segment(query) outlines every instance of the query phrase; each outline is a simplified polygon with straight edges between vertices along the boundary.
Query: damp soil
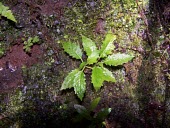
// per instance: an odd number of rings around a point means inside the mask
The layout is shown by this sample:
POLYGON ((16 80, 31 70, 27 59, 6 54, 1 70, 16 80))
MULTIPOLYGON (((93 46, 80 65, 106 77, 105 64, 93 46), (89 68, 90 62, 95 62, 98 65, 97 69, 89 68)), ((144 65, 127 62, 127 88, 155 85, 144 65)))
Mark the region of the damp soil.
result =
POLYGON ((13 88, 17 88, 19 86, 24 84, 23 82, 22 71, 22 67, 24 66, 29 67, 33 65, 41 62, 40 59, 43 53, 43 52, 40 47, 41 46, 35 45, 34 45, 31 51, 31 54, 27 54, 23 49, 23 44, 18 44, 20 45, 15 45, 10 48, 10 51, 7 51, 6 55, 0 59, 0 65, 1 69, 0 74, 0 82, 1 80, 0 89, 1 87, 0 92, 2 93, 8 91, 9 91, 13 88))

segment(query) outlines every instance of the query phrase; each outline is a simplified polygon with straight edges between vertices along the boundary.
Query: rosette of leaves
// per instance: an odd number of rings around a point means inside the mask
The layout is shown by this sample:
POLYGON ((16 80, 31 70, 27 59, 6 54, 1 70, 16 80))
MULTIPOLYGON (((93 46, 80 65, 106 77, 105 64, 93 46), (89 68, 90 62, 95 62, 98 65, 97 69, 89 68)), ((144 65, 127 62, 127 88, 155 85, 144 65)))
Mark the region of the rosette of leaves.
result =
POLYGON ((9 11, 9 7, 5 6, 0 2, 0 16, 3 16, 10 20, 14 22, 17 22, 12 12, 11 11, 10 9, 9 11))
POLYGON ((104 80, 105 81, 110 82, 116 82, 116 80, 111 71, 104 67, 104 65, 115 66, 122 65, 130 60, 135 56, 122 53, 117 53, 113 54, 114 46, 113 42, 116 40, 116 35, 112 34, 114 33, 109 32, 103 41, 100 49, 98 49, 95 43, 90 39, 85 36, 82 35, 82 44, 83 48, 83 50, 80 48, 80 46, 74 43, 70 42, 65 42, 63 43, 63 47, 64 51, 70 55, 71 57, 82 61, 82 62, 79 67, 70 72, 62 84, 61 90, 64 90, 70 88, 74 88, 75 93, 81 101, 83 99, 85 91, 86 91, 86 82, 84 71, 87 67, 88 68, 92 69, 92 73, 91 77, 93 86, 97 92, 103 85, 104 80), (87 60, 82 60, 83 51, 84 50, 87 56, 87 60))

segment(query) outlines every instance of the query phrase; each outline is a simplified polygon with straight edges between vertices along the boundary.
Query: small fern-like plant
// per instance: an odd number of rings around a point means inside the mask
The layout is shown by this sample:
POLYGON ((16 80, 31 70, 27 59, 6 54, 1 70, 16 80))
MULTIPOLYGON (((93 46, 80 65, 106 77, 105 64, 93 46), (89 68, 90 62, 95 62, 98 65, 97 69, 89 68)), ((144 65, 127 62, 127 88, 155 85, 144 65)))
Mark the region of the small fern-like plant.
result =
POLYGON ((39 43, 39 37, 37 36, 33 37, 29 37, 27 41, 24 41, 24 45, 23 50, 24 48, 25 52, 30 53, 31 49, 31 48, 34 44, 39 43))
POLYGON ((85 62, 82 58, 83 52, 79 45, 77 45, 74 43, 69 42, 65 42, 63 43, 63 47, 64 51, 70 55, 73 58, 81 60, 82 62, 79 67, 70 72, 62 84, 61 90, 64 90, 73 87, 75 92, 80 100, 82 100, 84 96, 84 94, 86 90, 86 86, 84 70, 88 68, 92 69, 92 73, 91 78, 93 86, 97 92, 103 85, 104 80, 105 81, 112 82, 116 82, 116 80, 111 71, 104 67, 104 65, 115 66, 122 65, 130 60, 135 56, 122 53, 119 53, 113 54, 114 46, 113 42, 116 40, 116 35, 112 34, 114 33, 108 32, 103 42, 100 49, 98 49, 95 43, 90 39, 82 35, 82 42, 83 48, 86 53, 87 57, 87 59, 85 62))
POLYGON ((14 22, 17 22, 11 10, 9 10, 9 7, 5 6, 0 2, 0 16, 6 17, 8 19, 14 22))

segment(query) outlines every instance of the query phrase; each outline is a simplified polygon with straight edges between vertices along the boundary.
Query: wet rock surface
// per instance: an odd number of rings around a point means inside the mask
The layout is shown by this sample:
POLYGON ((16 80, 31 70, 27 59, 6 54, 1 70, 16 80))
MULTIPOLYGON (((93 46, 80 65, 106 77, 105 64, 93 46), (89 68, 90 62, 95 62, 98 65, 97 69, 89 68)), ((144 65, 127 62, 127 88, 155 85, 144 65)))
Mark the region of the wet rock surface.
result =
POLYGON ((20 74, 22 74, 21 70, 17 69, 18 70, 14 69, 9 69, 10 68, 6 69, 2 69, 0 72, 0 92, 3 93, 10 91, 12 88, 16 88, 18 86, 23 84, 22 75, 20 74))
MULTIPOLYGON (((134 30, 126 32, 128 19, 128 14, 119 13, 113 10, 117 7, 110 1, 98 0, 100 1, 90 0, 85 1, 77 0, 14 0, 2 0, 4 4, 10 7, 17 19, 18 23, 13 23, 4 18, 0 19, 0 43, 5 54, 0 59, 0 127, 5 128, 11 127, 32 128, 54 128, 52 127, 75 128, 90 126, 90 121, 84 121, 77 123, 74 118, 78 115, 73 106, 76 104, 80 104, 88 108, 95 97, 102 97, 95 111, 90 114, 94 115, 104 108, 112 108, 110 115, 105 120, 105 128, 157 128, 170 125, 168 123, 170 115, 169 98, 169 93, 167 85, 168 81, 163 71, 168 72, 167 66, 169 61, 163 59, 166 52, 169 53, 169 48, 168 39, 162 44, 162 49, 158 49, 159 52, 151 51, 150 45, 146 42, 147 36, 141 35, 138 29, 140 25, 135 26, 134 30), (61 43, 69 40, 73 42, 79 43, 81 34, 85 35, 94 40, 99 47, 101 41, 108 30, 112 31, 122 40, 114 42, 116 52, 128 52, 130 49, 135 54, 135 58, 131 62, 127 63, 120 67, 110 69, 116 77, 117 83, 111 83, 105 82, 100 91, 96 92, 91 83, 91 70, 85 71, 87 84, 85 97, 82 103, 78 100, 73 89, 62 91, 60 90, 63 80, 70 71, 78 67, 79 62, 64 53, 61 43), (41 44, 36 44, 31 47, 31 53, 26 53, 23 49, 24 40, 37 35, 39 37, 41 44), (134 35, 136 31, 141 37, 145 36, 144 41, 138 40, 134 35), (127 20, 123 20, 119 24, 120 19, 115 16, 127 18, 127 20), (120 29, 125 27, 123 33, 120 29), (126 38, 130 35, 130 39, 126 38), (115 29, 117 25, 118 30, 115 29), (129 42, 133 39, 132 43, 129 42)), ((169 14, 167 6, 164 12, 165 17, 169 14)), ((120 11, 124 6, 120 4, 117 8, 121 7, 120 11)), ((142 27, 142 34, 146 34, 142 27)), ((158 37, 155 33, 154 37, 158 37)))

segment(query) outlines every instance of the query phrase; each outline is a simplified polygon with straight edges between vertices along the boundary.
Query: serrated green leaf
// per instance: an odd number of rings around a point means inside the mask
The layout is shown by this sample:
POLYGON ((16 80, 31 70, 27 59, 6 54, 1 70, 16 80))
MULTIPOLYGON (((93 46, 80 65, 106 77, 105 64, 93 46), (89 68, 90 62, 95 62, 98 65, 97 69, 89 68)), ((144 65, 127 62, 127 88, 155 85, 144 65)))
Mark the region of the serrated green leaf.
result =
POLYGON ((4 6, 0 1, 0 14, 2 14, 3 10, 5 12, 6 11, 10 8, 6 6, 4 6))
POLYGON ((27 47, 29 47, 33 46, 33 43, 31 42, 27 44, 27 47))
POLYGON ((26 52, 30 52, 31 49, 29 48, 31 47, 25 46, 23 48, 26 52))
POLYGON ((34 43, 40 42, 39 41, 39 37, 37 36, 35 36, 32 41, 34 43))
POLYGON ((32 37, 29 37, 27 41, 28 43, 28 44, 32 42, 33 38, 32 40, 32 37))
POLYGON ((64 80, 64 82, 62 84, 61 90, 64 90, 65 89, 74 87, 74 79, 75 75, 80 71, 78 69, 74 69, 76 70, 71 71, 64 80))
POLYGON ((96 91, 100 89, 101 87, 102 85, 103 87, 103 82, 105 81, 116 82, 116 81, 112 73, 112 72, 107 69, 103 67, 95 66, 94 68, 93 66, 92 73, 92 82, 94 87, 96 91))
POLYGON ((99 58, 99 53, 100 52, 96 51, 94 52, 87 58, 87 62, 88 64, 92 64, 96 63, 98 58, 99 58))
POLYGON ((68 74, 68 75, 65 79, 62 85, 61 90, 68 89, 66 88, 71 88, 73 87, 75 92, 81 101, 83 97, 86 89, 85 76, 83 72, 84 71, 79 71, 79 69, 76 69, 74 70, 68 74))
POLYGON ((27 45, 27 41, 24 41, 24 45, 27 45))
POLYGON ((79 45, 77 45, 74 43, 68 42, 64 42, 63 45, 64 51, 70 55, 72 57, 78 59, 83 59, 81 58, 82 56, 82 50, 81 50, 79 45))
POLYGON ((90 56, 93 51, 97 50, 97 48, 94 42, 90 39, 84 36, 82 36, 83 47, 88 57, 89 56, 90 56))
POLYGON ((95 99, 91 102, 90 109, 90 111, 93 111, 97 106, 101 98, 99 97, 95 99))
POLYGON ((14 16, 11 11, 12 10, 8 10, 8 12, 7 10, 4 16, 11 20, 15 22, 17 22, 14 16))
POLYGON ((88 57, 87 59, 87 63, 90 64, 96 63, 98 58, 99 58, 99 51, 98 51, 95 43, 90 39, 84 36, 82 36, 83 47, 88 57))
POLYGON ((0 15, 4 16, 5 17, 10 20, 11 20, 15 22, 17 22, 14 16, 11 11, 12 10, 7 10, 10 8, 5 6, 0 2, 0 15))
POLYGON ((79 67, 80 70, 84 68, 84 66, 88 63, 86 62, 82 62, 79 67))
POLYGON ((100 57, 103 58, 108 56, 106 55, 112 54, 112 50, 114 50, 114 46, 113 42, 116 38, 116 35, 113 35, 113 33, 108 33, 105 38, 101 47, 100 52, 100 57))
POLYGON ((85 76, 83 72, 84 71, 80 71, 78 72, 74 75, 74 79, 73 83, 74 81, 73 85, 75 93, 76 95, 77 93, 77 95, 81 101, 84 96, 85 91, 86 89, 85 76))
POLYGON ((124 64, 122 63, 126 63, 131 60, 133 60, 131 59, 135 56, 126 54, 122 53, 123 54, 119 53, 116 53, 118 54, 114 54, 109 56, 104 60, 104 64, 111 66, 116 66, 124 64))

